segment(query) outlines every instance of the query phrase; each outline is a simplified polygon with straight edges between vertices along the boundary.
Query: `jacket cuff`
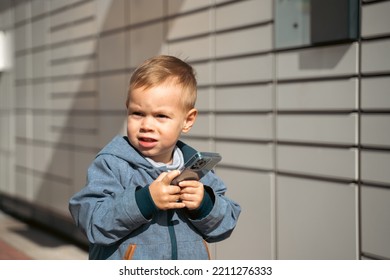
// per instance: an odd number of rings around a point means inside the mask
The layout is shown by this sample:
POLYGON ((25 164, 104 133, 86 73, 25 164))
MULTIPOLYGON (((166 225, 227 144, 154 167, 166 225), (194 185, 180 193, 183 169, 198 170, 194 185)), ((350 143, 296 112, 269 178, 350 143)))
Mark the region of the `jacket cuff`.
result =
POLYGON ((213 209, 215 198, 213 190, 209 187, 208 186, 204 186, 205 192, 204 191, 204 196, 200 206, 197 209, 193 210, 189 210, 188 213, 189 217, 194 220, 196 219, 199 220, 207 216, 211 211, 213 209))
POLYGON ((139 209, 140 209, 141 214, 147 219, 151 219, 153 216, 153 214, 157 213, 158 209, 154 203, 149 190, 149 186, 145 187, 137 187, 136 191, 135 192, 135 199, 139 209))

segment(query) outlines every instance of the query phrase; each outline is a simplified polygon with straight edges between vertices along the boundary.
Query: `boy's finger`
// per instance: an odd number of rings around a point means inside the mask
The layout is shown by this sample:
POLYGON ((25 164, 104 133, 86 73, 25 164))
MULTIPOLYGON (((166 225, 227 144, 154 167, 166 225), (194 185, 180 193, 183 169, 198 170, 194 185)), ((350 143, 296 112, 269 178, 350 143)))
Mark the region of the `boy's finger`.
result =
POLYGON ((177 186, 171 185, 170 187, 169 185, 168 192, 171 195, 175 195, 180 193, 181 192, 181 188, 177 186))
POLYGON ((172 202, 171 204, 170 202, 170 207, 168 208, 173 209, 177 209, 184 208, 187 206, 182 202, 172 202))
POLYGON ((179 181, 179 186, 182 187, 199 187, 203 185, 198 181, 190 180, 185 180, 180 182, 179 181))
POLYGON ((167 172, 164 172, 160 174, 156 179, 156 181, 163 181, 167 174, 167 172))
POLYGON ((180 174, 180 171, 178 170, 173 170, 173 171, 166 173, 164 174, 166 174, 163 179, 163 182, 167 184, 171 184, 172 180, 180 174))

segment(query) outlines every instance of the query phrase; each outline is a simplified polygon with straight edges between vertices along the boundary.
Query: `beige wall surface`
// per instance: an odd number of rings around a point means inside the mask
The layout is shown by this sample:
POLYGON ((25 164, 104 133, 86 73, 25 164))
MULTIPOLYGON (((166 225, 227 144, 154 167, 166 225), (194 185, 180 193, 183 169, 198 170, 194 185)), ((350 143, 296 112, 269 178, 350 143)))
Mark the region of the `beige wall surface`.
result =
POLYGON ((228 185, 228 196, 240 203, 242 211, 237 228, 229 239, 212 245, 212 257, 216 259, 377 259, 390 258, 390 78, 390 1, 361 1, 361 33, 357 41, 279 50, 274 47, 274 18, 275 0, 164 0, 158 1, 146 0, 28 0, 20 1, 2 0, 0 6, 0 29, 10 35, 12 46, 10 68, 0 71, 0 196, 9 208, 18 208, 19 212, 58 227, 51 216, 43 211, 31 212, 22 210, 24 205, 36 206, 50 213, 69 218, 67 203, 71 195, 83 187, 87 168, 96 153, 115 135, 125 133, 125 95, 130 73, 144 59, 160 53, 175 55, 191 63, 197 71, 199 94, 197 103, 200 113, 195 128, 182 139, 200 150, 221 152, 223 159, 216 171, 228 185))

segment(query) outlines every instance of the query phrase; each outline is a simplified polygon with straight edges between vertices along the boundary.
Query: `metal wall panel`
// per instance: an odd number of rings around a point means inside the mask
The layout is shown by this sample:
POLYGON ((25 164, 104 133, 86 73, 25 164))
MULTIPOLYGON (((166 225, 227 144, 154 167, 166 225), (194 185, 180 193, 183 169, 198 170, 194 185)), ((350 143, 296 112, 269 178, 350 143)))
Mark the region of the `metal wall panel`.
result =
POLYGON ((271 144, 241 143, 243 142, 231 142, 217 141, 215 147, 216 151, 223 155, 223 164, 240 168, 244 168, 264 170, 270 170, 274 167, 273 150, 273 145, 271 144))
POLYGON ((209 11, 206 11, 193 14, 188 14, 190 15, 176 17, 168 21, 168 30, 166 39, 171 40, 187 37, 199 35, 208 34, 210 30, 210 18, 209 11))
POLYGON ((96 107, 100 110, 105 111, 103 110, 117 111, 125 116, 126 116, 126 107, 125 102, 126 102, 129 77, 128 73, 120 73, 118 74, 114 73, 111 75, 107 75, 103 76, 98 79, 98 84, 97 89, 94 88, 86 89, 86 92, 90 92, 93 99, 98 99, 99 101, 96 107))
POLYGON ((361 118, 361 142, 363 146, 361 153, 361 179, 363 183, 361 194, 362 244, 362 255, 372 258, 389 258, 390 254, 389 241, 389 219, 387 214, 389 202, 390 179, 388 168, 390 161, 390 135, 389 131, 390 103, 388 87, 389 83, 390 63, 388 52, 390 46, 389 33, 389 21, 390 1, 379 1, 367 3, 362 10, 362 35, 363 39, 361 49, 361 68, 364 75, 361 84, 361 104, 363 111, 361 118))
POLYGON ((278 202, 277 205, 277 234, 278 248, 277 255, 278 259, 354 259, 359 253, 356 246, 358 241, 357 228, 357 216, 356 197, 357 187, 353 185, 324 182, 303 179, 278 176, 277 181, 278 186, 276 198, 278 202))
POLYGON ((245 208, 241 215, 237 226, 230 238, 217 245, 216 254, 216 259, 268 259, 272 258, 272 241, 273 237, 272 226, 272 207, 271 192, 272 178, 271 174, 243 170, 219 167, 216 174, 222 177, 227 185, 229 195, 232 197, 245 208))
POLYGON ((121 69, 125 68, 126 64, 125 53, 125 34, 122 32, 118 33, 114 33, 103 37, 99 40, 98 53, 98 63, 100 71, 107 71, 112 70, 121 69), (115 44, 111 43, 115 41, 115 44))
POLYGON ((357 108, 358 98, 357 79, 345 79, 341 80, 321 81, 287 83, 278 85, 277 90, 277 107, 279 110, 298 111, 326 111, 349 110, 353 110, 357 108))
POLYGON ((162 22, 147 25, 132 29, 126 34, 127 38, 126 45, 123 46, 126 52, 127 66, 130 67, 136 67, 146 59, 164 50, 164 28, 162 22), (131 48, 127 47, 131 45, 131 48))
POLYGON ((198 63, 193 65, 194 71, 195 69, 198 85, 198 86, 202 87, 204 86, 208 86, 214 83, 214 69, 212 64, 208 62, 201 62, 203 63, 198 63))
POLYGON ((381 1, 383 2, 376 3, 369 5, 365 6, 362 10, 362 14, 361 29, 362 37, 371 36, 375 36, 384 34, 388 34, 389 30, 390 22, 390 18, 387 16, 390 12, 390 2, 386 1, 381 1))
POLYGON ((213 5, 214 4, 214 0, 199 0, 195 1, 187 0, 169 0, 171 1, 167 1, 168 9, 168 15, 173 15, 177 13, 183 13, 204 8, 208 8, 208 7, 213 5))
POLYGON ((215 110, 218 112, 241 112, 272 111, 273 109, 272 86, 269 82, 269 84, 241 86, 239 87, 220 87, 216 89, 216 93, 215 100, 216 98, 215 110))
POLYGON ((256 1, 258 0, 252 0, 248 1, 234 1, 229 5, 221 6, 216 9, 216 30, 222 30, 251 25, 255 23, 260 23, 264 22, 271 21, 273 17, 272 12, 272 1, 270 0, 256 1), (246 15, 244 16, 236 16, 238 15, 246 15))
POLYGON ((373 78, 368 78, 362 79, 361 86, 361 92, 362 97, 361 100, 361 104, 362 108, 366 110, 375 109, 379 110, 390 109, 390 95, 388 94, 388 90, 390 87, 390 77, 375 77, 373 78))
MULTIPOLYGON (((274 47, 274 0, 240 0, 172 0, 156 1, 114 0, 30 1, 16 1, 0 14, 0 27, 14 32, 14 70, 1 73, 0 88, 0 135, 1 190, 8 194, 45 207, 68 218, 67 200, 85 183, 85 172, 93 157, 114 135, 125 133, 125 100, 129 75, 140 62, 155 54, 166 53, 178 56, 192 64, 197 72, 199 118, 191 132, 182 139, 200 150, 218 151, 224 156, 216 171, 229 185, 228 195, 242 205, 243 211, 237 228, 230 239, 212 246, 213 257, 221 259, 324 258, 389 258, 389 248, 379 244, 389 244, 387 210, 389 189, 390 141, 389 132, 390 100, 388 92, 390 77, 389 1, 362 1, 362 35, 358 42, 279 50, 274 47)), ((23 208, 19 210, 30 217, 32 212, 23 208)), ((40 219, 52 221, 41 215, 40 219)))
POLYGON ((279 53, 277 56, 277 79, 285 79, 323 77, 342 75, 351 75, 357 73, 357 63, 356 58, 358 50, 357 43, 353 44, 341 45, 334 46, 318 47, 283 53, 279 53))
POLYGON ((390 235, 390 225, 389 220, 390 206, 389 202, 390 198, 390 189, 368 187, 364 186, 362 190, 362 251, 389 259, 390 257, 390 243, 386 242, 390 235))
POLYGON ((268 54, 252 57, 247 57, 227 60, 217 61, 216 64, 216 84, 235 83, 247 83, 252 82, 267 81, 271 80, 272 76, 272 71, 269 70, 272 65, 272 56, 268 54))
POLYGON ((331 148, 304 146, 285 146, 279 145, 277 148, 277 160, 278 170, 303 175, 320 176, 332 178, 336 178, 350 180, 355 180, 357 177, 356 163, 357 165, 357 153, 356 149, 331 148))
POLYGON ((352 114, 348 115, 281 115, 277 117, 277 136, 279 140, 286 141, 290 141, 310 143, 321 143, 344 144, 348 144, 350 145, 357 144, 357 114, 352 114))
POLYGON ((191 137, 192 136, 209 137, 212 133, 213 131, 211 119, 211 116, 207 114, 200 114, 199 116, 198 114, 197 120, 190 132, 191 137))
POLYGON ((124 2, 127 4, 127 17, 127 24, 137 24, 146 22, 157 19, 161 19, 164 15, 164 1, 154 1, 152 5, 146 1, 134 0, 124 2))
POLYGON ((381 147, 390 147, 390 114, 376 114, 374 115, 363 115, 361 120, 362 130, 362 145, 370 145, 381 147))
POLYGON ((192 60, 204 60, 209 59, 213 57, 213 42, 212 37, 209 36, 197 38, 187 41, 188 40, 173 42, 169 44, 169 53, 170 53, 179 57, 184 57, 182 58, 188 57, 192 60))
POLYGON ((390 38, 385 40, 371 41, 364 42, 362 45, 362 73, 379 73, 383 71, 390 71, 390 58, 388 55, 388 51, 390 47, 390 38))
POLYGON ((389 171, 390 161, 390 152, 383 152, 380 150, 363 150, 361 157, 361 176, 363 181, 366 182, 377 183, 381 184, 388 185, 390 181, 390 175, 389 171))
POLYGON ((268 115, 247 114, 247 115, 242 114, 238 115, 218 114, 216 117, 216 137, 235 139, 260 140, 267 140, 272 138, 272 117, 268 115))
POLYGON ((217 34, 215 38, 216 42, 216 57, 222 57, 232 55, 243 55, 247 54, 267 51, 271 50, 272 46, 272 31, 271 26, 262 26, 250 28, 234 31, 217 34), (246 44, 242 44, 243 41, 246 44))

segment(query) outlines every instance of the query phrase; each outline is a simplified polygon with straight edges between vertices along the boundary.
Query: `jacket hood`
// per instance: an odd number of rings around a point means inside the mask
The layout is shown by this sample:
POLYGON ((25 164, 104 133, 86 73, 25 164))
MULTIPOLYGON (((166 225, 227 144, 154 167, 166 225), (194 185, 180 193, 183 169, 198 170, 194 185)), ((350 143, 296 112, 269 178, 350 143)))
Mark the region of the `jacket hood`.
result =
POLYGON ((115 156, 121 159, 126 161, 132 165, 136 165, 144 169, 153 169, 153 166, 133 147, 128 140, 127 136, 122 136, 118 135, 99 152, 97 156, 106 154, 115 156))
MULTIPOLYGON (((127 136, 122 136, 118 135, 99 152, 96 156, 107 154, 115 156, 123 160, 127 161, 130 165, 135 165, 139 168, 150 170, 154 170, 156 169, 149 161, 145 159, 145 157, 134 148, 130 143, 127 136)), ((177 144, 178 148, 182 151, 184 158, 184 163, 193 155, 197 152, 196 150, 182 142, 183 141, 178 141, 177 144)), ((163 166, 159 171, 167 171, 163 166)))

